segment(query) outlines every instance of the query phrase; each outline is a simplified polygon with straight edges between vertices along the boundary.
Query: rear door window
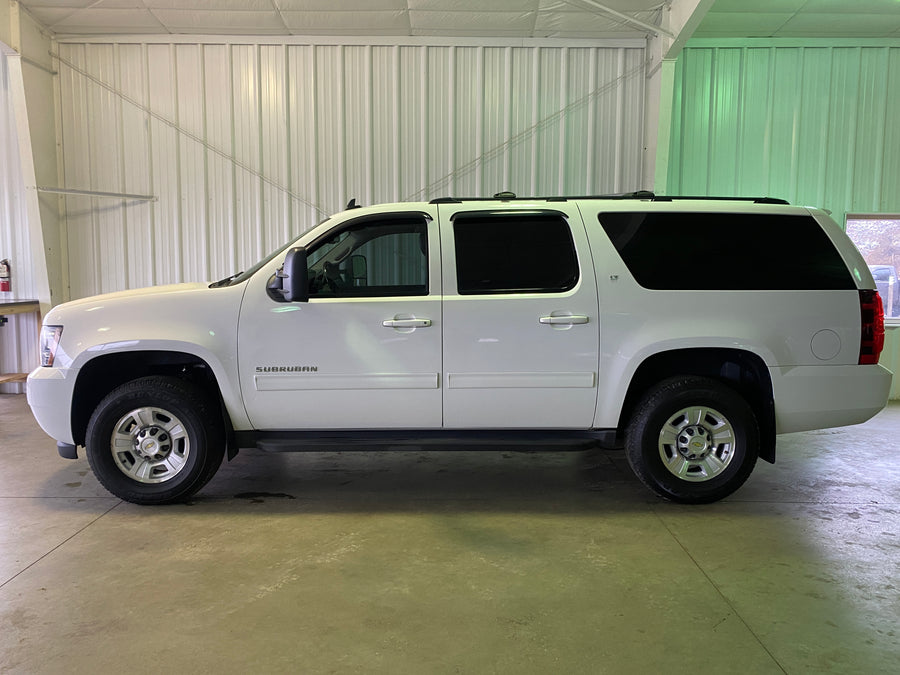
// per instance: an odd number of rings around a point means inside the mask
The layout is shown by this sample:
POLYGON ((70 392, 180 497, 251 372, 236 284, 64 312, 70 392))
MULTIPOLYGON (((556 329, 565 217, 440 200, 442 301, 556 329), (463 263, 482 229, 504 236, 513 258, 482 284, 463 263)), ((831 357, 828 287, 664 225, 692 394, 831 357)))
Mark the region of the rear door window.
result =
POLYGON ((564 214, 554 211, 531 212, 460 212, 453 216, 458 293, 462 295, 520 293, 558 293, 573 289, 579 278, 577 257, 568 222, 564 214))

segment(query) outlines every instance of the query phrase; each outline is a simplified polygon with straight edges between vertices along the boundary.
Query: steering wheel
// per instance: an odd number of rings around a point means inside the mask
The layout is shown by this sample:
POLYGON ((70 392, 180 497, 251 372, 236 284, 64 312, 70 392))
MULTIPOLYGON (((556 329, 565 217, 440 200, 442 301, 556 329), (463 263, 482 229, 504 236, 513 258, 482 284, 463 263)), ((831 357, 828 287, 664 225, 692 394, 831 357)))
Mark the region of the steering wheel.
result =
POLYGON ((338 263, 335 263, 326 261, 324 264, 323 275, 325 283, 332 292, 337 293, 343 286, 341 275, 338 263))

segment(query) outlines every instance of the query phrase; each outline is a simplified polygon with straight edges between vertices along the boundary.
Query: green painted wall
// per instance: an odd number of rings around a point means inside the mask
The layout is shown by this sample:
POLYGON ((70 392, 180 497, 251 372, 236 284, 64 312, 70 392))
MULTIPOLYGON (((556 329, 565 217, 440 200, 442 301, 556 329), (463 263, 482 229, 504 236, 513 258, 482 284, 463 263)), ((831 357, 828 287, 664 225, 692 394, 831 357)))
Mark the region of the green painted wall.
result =
MULTIPOLYGON (((686 195, 768 196, 785 198, 794 204, 816 205, 830 210, 841 225, 847 213, 900 213, 900 40, 700 40, 691 40, 676 62, 667 193, 686 195)), ((890 328, 881 362, 896 372, 900 367, 900 329, 890 328)), ((891 397, 900 399, 900 377, 895 377, 891 397)))
POLYGON ((900 40, 697 40, 690 41, 676 63, 667 193, 672 194, 767 196, 786 198, 792 203, 815 205, 830 209, 840 223, 847 212, 900 212, 900 40))

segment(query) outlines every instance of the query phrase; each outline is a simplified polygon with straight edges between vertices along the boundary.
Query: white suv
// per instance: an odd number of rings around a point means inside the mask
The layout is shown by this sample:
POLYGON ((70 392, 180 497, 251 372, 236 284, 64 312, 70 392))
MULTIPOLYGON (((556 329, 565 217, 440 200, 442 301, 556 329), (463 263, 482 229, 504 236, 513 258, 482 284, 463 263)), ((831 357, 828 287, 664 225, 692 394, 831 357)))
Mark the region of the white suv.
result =
POLYGON ((42 365, 28 377, 28 400, 39 423, 69 459, 83 446, 97 478, 115 495, 138 504, 183 501, 211 479, 226 452, 230 458, 242 447, 289 451, 310 443, 383 444, 501 440, 512 443, 598 440, 607 444, 624 443, 629 462, 640 479, 660 496, 683 502, 710 502, 730 494, 748 478, 758 457, 774 462, 776 434, 864 422, 885 406, 892 375, 877 363, 884 339, 883 312, 871 272, 851 242, 825 212, 772 200, 655 197, 649 192, 608 198, 517 198, 505 193, 494 199, 448 199, 349 209, 332 217, 245 272, 221 281, 134 290, 77 300, 49 312, 42 333, 42 365))

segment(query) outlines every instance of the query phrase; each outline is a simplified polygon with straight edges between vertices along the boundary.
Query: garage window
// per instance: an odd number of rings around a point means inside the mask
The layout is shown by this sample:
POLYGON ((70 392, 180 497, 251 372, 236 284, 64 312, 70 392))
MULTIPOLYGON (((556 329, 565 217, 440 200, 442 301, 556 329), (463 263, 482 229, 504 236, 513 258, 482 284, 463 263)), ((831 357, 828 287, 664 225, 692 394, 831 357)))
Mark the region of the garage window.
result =
POLYGON ((900 280, 897 275, 900 270, 900 214, 848 214, 846 224, 846 232, 862 254, 874 278, 883 303, 886 317, 900 321, 900 280))
POLYGON ((573 289, 579 277, 577 258, 568 222, 560 212, 492 212, 457 213, 453 218, 458 292, 462 295, 519 293, 557 293, 573 289))

